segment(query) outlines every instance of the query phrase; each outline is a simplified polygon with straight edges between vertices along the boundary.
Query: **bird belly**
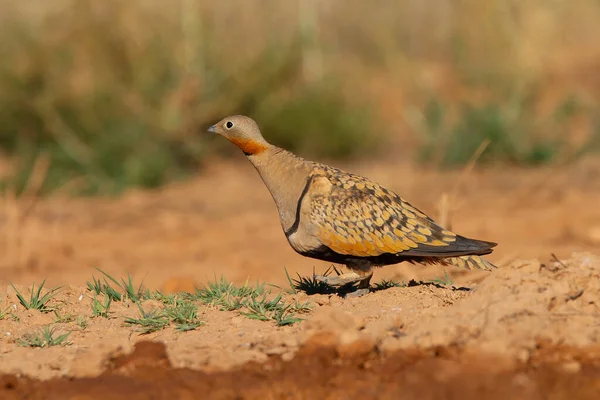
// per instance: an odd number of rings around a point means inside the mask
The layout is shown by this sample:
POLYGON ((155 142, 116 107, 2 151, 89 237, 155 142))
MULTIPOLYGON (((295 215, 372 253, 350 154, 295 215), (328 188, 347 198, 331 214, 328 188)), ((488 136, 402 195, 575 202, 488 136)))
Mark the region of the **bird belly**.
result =
POLYGON ((297 252, 301 254, 309 252, 317 248, 323 244, 320 241, 316 236, 311 234, 303 229, 299 229, 287 237, 289 243, 293 249, 297 252))

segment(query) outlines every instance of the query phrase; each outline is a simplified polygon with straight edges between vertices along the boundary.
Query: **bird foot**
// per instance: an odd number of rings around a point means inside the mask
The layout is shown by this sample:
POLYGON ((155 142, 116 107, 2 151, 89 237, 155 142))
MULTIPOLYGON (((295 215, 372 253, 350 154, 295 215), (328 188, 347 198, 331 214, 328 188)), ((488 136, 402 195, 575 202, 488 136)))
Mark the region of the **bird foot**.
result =
POLYGON ((342 287, 350 284, 357 283, 364 279, 364 278, 355 273, 346 273, 346 274, 327 276, 315 275, 314 278, 318 281, 325 283, 330 286, 335 287, 342 287))

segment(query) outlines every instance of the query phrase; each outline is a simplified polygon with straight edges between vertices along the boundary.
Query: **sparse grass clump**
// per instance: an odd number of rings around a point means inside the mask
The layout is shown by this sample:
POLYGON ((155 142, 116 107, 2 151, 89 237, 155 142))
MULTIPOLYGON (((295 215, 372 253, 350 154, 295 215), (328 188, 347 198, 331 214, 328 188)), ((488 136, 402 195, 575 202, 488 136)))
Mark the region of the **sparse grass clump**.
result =
POLYGON ((150 333, 164 328, 172 323, 178 331, 186 331, 195 329, 204 323, 197 316, 197 305, 192 301, 194 296, 187 294, 176 294, 164 295, 158 291, 152 292, 144 287, 142 283, 136 286, 131 275, 119 281, 102 270, 98 269, 104 276, 103 280, 93 277, 91 282, 87 281, 87 288, 93 295, 91 303, 92 317, 110 318, 110 308, 113 301, 131 300, 138 308, 140 316, 137 318, 129 317, 124 320, 127 325, 139 325, 138 331, 144 334, 150 333), (164 303, 164 308, 147 311, 142 306, 143 301, 152 299, 164 303))
POLYGON ((408 285, 404 282, 399 282, 392 280, 383 279, 382 281, 375 283, 374 288, 375 291, 384 290, 396 287, 405 287, 408 285))
POLYGON ((103 301, 98 300, 98 295, 94 294, 91 304, 92 314, 93 317, 98 317, 109 318, 109 314, 110 306, 112 302, 112 298, 110 296, 106 295, 103 296, 103 301))
POLYGON ((113 289, 111 285, 107 282, 106 277, 103 282, 92 275, 92 282, 88 281, 86 283, 88 291, 90 291, 95 295, 101 295, 101 294, 105 296, 113 301, 121 301, 122 296, 117 290, 113 289))
POLYGON ((5 310, 0 309, 0 320, 1 320, 5 319, 7 315, 11 314, 11 310, 10 312, 11 306, 6 307, 8 308, 3 309, 5 310))
POLYGON ((88 321, 85 317, 80 315, 79 317, 78 315, 76 322, 77 326, 83 330, 85 330, 88 326, 88 321))
POLYGON ((251 319, 255 319, 265 321, 274 321, 280 326, 293 324, 302 320, 302 318, 296 316, 296 313, 302 313, 306 312, 310 309, 310 305, 306 302, 301 304, 296 301, 293 303, 284 302, 281 293, 273 297, 270 290, 266 289, 264 284, 252 286, 245 284, 239 287, 221 277, 219 281, 210 282, 204 287, 197 290, 196 297, 202 302, 207 304, 216 306, 223 310, 240 310, 241 314, 251 319))
POLYGON ((243 311, 241 314, 251 319, 255 319, 265 321, 274 320, 279 326, 290 325, 300 321, 303 319, 295 317, 293 313, 291 312, 292 304, 286 304, 282 301, 281 294, 279 294, 274 298, 269 301, 267 297, 264 293, 262 296, 251 296, 244 304, 244 308, 248 311, 243 311))
POLYGON ((56 323, 69 323, 74 321, 75 319, 75 315, 71 313, 63 314, 61 314, 58 310, 54 310, 55 320, 56 323))
POLYGON ((95 295, 103 295, 111 301, 120 301, 128 299, 135 303, 152 297, 150 291, 143 286, 143 282, 136 288, 133 282, 133 278, 129 273, 126 280, 122 278, 120 282, 109 274, 97 268, 96 269, 105 276, 103 281, 93 276, 91 283, 89 280, 86 284, 88 291, 91 291, 95 295), (116 288, 111 285, 109 281, 113 283, 116 287, 116 288))
POLYGON ((141 304, 137 303, 140 314, 140 318, 133 318, 131 317, 125 318, 125 324, 130 325, 139 325, 138 332, 145 334, 151 333, 162 329, 169 325, 170 320, 167 314, 162 310, 157 310, 145 311, 141 304))
POLYGON ((193 330, 205 323, 198 318, 198 306, 192 301, 180 298, 175 298, 173 302, 165 307, 165 314, 169 317, 171 322, 175 325, 175 329, 182 332, 193 330))
MULTIPOLYGON (((157 290, 152 293, 151 298, 154 300, 159 301, 166 305, 173 304, 177 300, 178 296, 178 295, 174 294, 164 294, 157 290)), ((179 296, 184 295, 188 295, 183 293, 179 296)))
POLYGON ((175 295, 167 302, 165 302, 164 308, 146 311, 140 303, 136 303, 140 314, 139 318, 133 318, 129 317, 125 319, 125 324, 139 326, 138 332, 145 334, 157 331, 167 327, 169 324, 173 324, 176 330, 182 332, 193 330, 205 323, 198 317, 198 305, 186 296, 175 295))
POLYGON ((444 286, 451 286, 455 283, 451 277, 447 272, 448 271, 444 271, 444 276, 442 277, 437 277, 429 281, 429 283, 432 283, 444 286))
POLYGON ((239 287, 232 283, 227 281, 223 276, 217 281, 211 282, 196 291, 196 295, 197 299, 206 304, 218 306, 220 309, 228 311, 237 310, 244 306, 244 300, 253 297, 259 296, 265 294, 266 290, 264 284, 253 286, 248 285, 247 283, 239 287))
POLYGON ((41 330, 26 334, 17 340, 17 344, 24 347, 37 347, 41 348, 61 345, 63 347, 72 343, 67 340, 70 334, 68 333, 57 335, 54 327, 46 326, 41 329, 41 330))
POLYGON ((36 290, 33 284, 31 288, 31 294, 27 300, 16 288, 11 282, 11 285, 16 293, 17 298, 22 306, 29 310, 37 310, 44 313, 48 312, 53 311, 53 308, 48 306, 49 301, 53 299, 59 292, 60 294, 61 287, 52 288, 42 295, 42 291, 46 280, 44 280, 36 290))
POLYGON ((309 312, 313 309, 314 305, 311 303, 307 301, 308 302, 300 302, 299 300, 295 299, 290 305, 289 309, 291 312, 304 314, 309 312))
MULTIPOLYGON (((110 318, 110 306, 115 299, 123 300, 132 298, 139 311, 139 316, 125 318, 124 324, 137 327, 137 331, 143 334, 155 332, 171 325, 178 331, 183 332, 193 330, 204 324, 197 311, 200 304, 216 307, 224 311, 237 311, 246 318, 275 322, 278 326, 291 325, 302 320, 297 314, 307 313, 313 308, 309 302, 301 302, 296 299, 286 300, 282 294, 272 295, 270 290, 263 284, 237 286, 223 277, 216 279, 197 289, 195 293, 164 294, 158 291, 151 292, 140 285, 136 287, 131 278, 118 280, 102 271, 105 276, 103 281, 95 278, 86 285, 93 295, 91 303, 92 317, 110 318), (145 308, 143 304, 145 300, 152 300, 163 303, 152 309, 145 308)), ((78 324, 83 330, 88 324, 78 319, 78 324)))
MULTIPOLYGON (((113 301, 120 301, 128 299, 137 305, 139 312, 139 318, 127 317, 124 324, 139 326, 138 332, 146 334, 160 330, 172 324, 179 331, 187 331, 195 329, 203 324, 197 314, 197 305, 193 302, 194 296, 187 294, 173 294, 165 295, 158 291, 152 292, 144 287, 142 283, 136 286, 131 275, 119 281, 102 270, 98 269, 104 276, 103 280, 93 277, 91 282, 87 281, 87 288, 93 295, 91 306, 93 317, 110 318, 110 307, 113 301), (163 308, 146 311, 142 305, 143 301, 151 299, 163 303, 163 308), (103 301, 98 297, 102 296, 103 301)), ((218 292, 219 288, 215 284, 213 293, 204 295, 212 298, 220 297, 223 293, 218 292)))
POLYGON ((222 277, 210 282, 200 288, 193 294, 164 295, 159 292, 152 293, 152 298, 163 303, 164 308, 146 311, 137 303, 140 313, 140 318, 126 318, 125 323, 129 325, 138 325, 140 333, 149 333, 165 328, 170 324, 174 325, 175 329, 182 332, 195 329, 205 323, 198 317, 198 303, 216 307, 223 311, 237 311, 242 315, 248 318, 264 321, 273 321, 279 326, 289 325, 303 320, 295 314, 309 312, 312 306, 308 303, 302 303, 296 300, 289 302, 284 300, 281 294, 273 296, 264 284, 249 285, 248 283, 238 286, 222 277))

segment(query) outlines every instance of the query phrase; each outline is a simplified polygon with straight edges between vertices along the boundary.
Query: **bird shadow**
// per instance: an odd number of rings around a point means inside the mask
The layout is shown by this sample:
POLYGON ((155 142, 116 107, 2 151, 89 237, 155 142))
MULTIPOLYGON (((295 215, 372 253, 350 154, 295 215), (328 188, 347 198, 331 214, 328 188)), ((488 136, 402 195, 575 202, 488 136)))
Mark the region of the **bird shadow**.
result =
POLYGON ((413 279, 407 282, 399 282, 391 280, 382 280, 381 282, 375 283, 375 285, 371 287, 371 292, 377 292, 386 290, 397 287, 405 288, 410 287, 427 286, 431 286, 442 289, 447 289, 453 291, 471 291, 473 288, 462 286, 457 286, 450 284, 437 281, 417 281, 413 279))
MULTIPOLYGON (((290 286, 294 292, 302 292, 308 295, 314 295, 318 294, 327 295, 336 295, 341 297, 345 297, 357 291, 358 288, 356 283, 350 283, 346 285, 338 287, 331 286, 325 282, 316 279, 316 275, 314 271, 312 276, 302 276, 297 273, 297 278, 291 278, 286 269, 285 271, 290 286)), ((419 281, 412 279, 407 282, 402 282, 391 280, 383 280, 372 285, 369 289, 369 293, 379 292, 395 288, 404 288, 420 286, 431 286, 442 289, 447 289, 453 291, 471 291, 472 288, 461 286, 454 286, 446 273, 443 279, 439 278, 428 281, 419 281)), ((327 276, 333 273, 340 275, 341 273, 334 265, 325 271, 322 276, 327 276)))
POLYGON ((422 286, 433 286, 439 288, 448 289, 452 291, 470 291, 473 289, 465 286, 456 286, 438 282, 434 281, 415 281, 414 279, 408 282, 407 287, 422 286))

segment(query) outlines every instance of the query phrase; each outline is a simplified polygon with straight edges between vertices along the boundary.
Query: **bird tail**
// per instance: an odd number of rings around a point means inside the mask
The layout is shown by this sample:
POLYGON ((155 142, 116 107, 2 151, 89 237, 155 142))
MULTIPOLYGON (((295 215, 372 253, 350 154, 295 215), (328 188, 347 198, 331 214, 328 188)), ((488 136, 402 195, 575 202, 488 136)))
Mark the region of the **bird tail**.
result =
POLYGON ((479 256, 471 255, 466 255, 468 256, 451 257, 443 259, 444 264, 469 269, 476 269, 489 271, 498 268, 495 265, 485 260, 479 256))

